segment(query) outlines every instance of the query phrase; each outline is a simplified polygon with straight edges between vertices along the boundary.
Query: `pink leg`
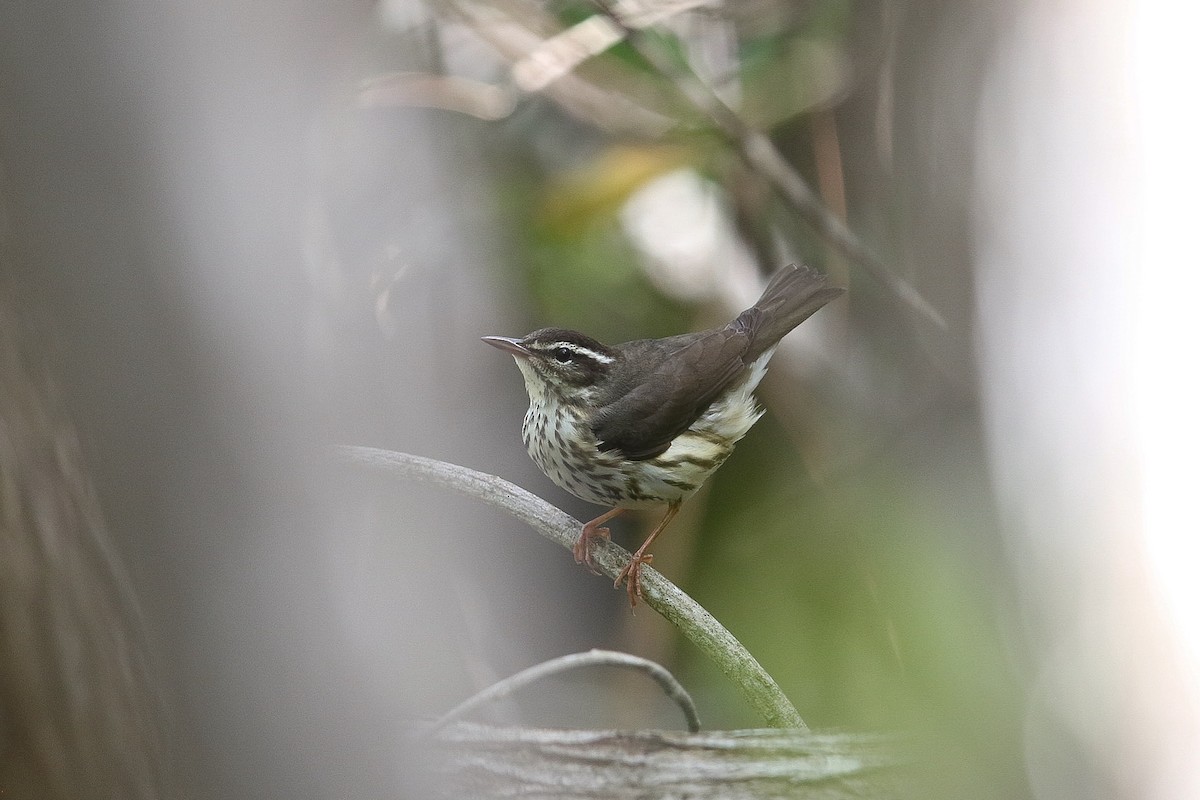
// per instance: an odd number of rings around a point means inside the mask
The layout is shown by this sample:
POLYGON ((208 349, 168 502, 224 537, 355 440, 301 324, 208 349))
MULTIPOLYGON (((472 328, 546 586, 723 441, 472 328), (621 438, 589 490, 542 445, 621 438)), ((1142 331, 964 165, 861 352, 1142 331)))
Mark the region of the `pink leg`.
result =
POLYGON ((652 563, 653 555, 645 552, 656 538, 667 526, 678 512, 680 507, 680 503, 673 503, 668 508, 665 516, 633 555, 628 563, 622 570, 614 583, 615 588, 625 581, 631 608, 636 606, 637 598, 642 596, 640 584, 640 570, 642 565, 652 563))
POLYGON ((582 529, 581 534, 574 547, 573 552, 576 563, 583 563, 595 574, 599 574, 595 568, 595 564, 590 549, 590 541, 595 538, 610 539, 609 529, 600 526, 624 512, 623 508, 614 508, 585 524, 582 529))

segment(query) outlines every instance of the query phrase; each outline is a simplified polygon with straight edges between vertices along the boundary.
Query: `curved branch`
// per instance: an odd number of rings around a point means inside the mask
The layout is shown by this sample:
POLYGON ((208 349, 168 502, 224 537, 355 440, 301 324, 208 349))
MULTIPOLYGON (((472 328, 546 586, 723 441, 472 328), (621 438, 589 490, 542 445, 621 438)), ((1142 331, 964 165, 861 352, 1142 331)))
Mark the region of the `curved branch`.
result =
POLYGON ((432 734, 480 706, 507 696, 521 688, 545 678, 568 670, 594 666, 619 666, 643 671, 656 681, 668 696, 679 705, 684 715, 689 732, 695 733, 700 731, 700 723, 694 702, 689 694, 673 675, 665 668, 653 661, 626 653, 595 649, 586 652, 571 654, 542 662, 495 683, 459 704, 433 723, 426 735, 432 734))
MULTIPOLYGON (((773 727, 807 728, 799 714, 774 681, 738 640, 698 603, 651 567, 643 567, 641 575, 643 600, 671 622, 704 653, 736 684, 749 704, 773 727)), ((457 465, 404 453, 362 446, 339 446, 338 451, 348 460, 397 477, 419 480, 454 490, 481 500, 525 522, 547 538, 570 550, 578 538, 582 523, 533 494, 501 478, 457 465)), ((629 552, 614 543, 598 540, 593 545, 594 559, 600 570, 614 580, 631 557, 629 552)))

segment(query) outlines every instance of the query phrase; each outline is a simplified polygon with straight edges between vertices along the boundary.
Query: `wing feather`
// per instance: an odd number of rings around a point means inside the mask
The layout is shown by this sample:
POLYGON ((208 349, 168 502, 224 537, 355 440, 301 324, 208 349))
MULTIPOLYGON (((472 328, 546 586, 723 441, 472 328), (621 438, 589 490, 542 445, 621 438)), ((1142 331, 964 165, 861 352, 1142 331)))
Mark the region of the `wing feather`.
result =
MULTIPOLYGON (((603 450, 619 450, 625 457, 635 460, 648 460, 666 451, 674 438, 688 429, 715 400, 745 372, 746 366, 743 357, 752 342, 747 330, 730 327, 687 336, 690 341, 661 353, 658 362, 633 388, 598 411, 593 430, 603 450)), ((645 352, 634 355, 645 357, 645 352)))
POLYGON ((778 343, 783 336, 845 290, 827 286, 824 276, 809 267, 790 265, 775 273, 757 302, 723 328, 661 340, 645 340, 621 345, 628 363, 638 367, 624 374, 622 383, 613 387, 612 400, 599 408, 592 428, 603 450, 616 451, 633 460, 648 460, 666 451, 674 438, 689 428, 719 396, 743 377, 749 364, 778 343))

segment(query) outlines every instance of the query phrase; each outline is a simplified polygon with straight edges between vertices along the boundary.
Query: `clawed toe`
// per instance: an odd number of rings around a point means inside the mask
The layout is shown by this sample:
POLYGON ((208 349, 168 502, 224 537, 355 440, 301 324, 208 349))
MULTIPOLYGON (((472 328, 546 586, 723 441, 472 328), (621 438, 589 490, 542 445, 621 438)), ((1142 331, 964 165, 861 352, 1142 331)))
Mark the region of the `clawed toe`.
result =
POLYGON ((636 607, 638 599, 644 597, 642 591, 640 580, 640 571, 642 566, 653 562, 653 553, 643 555, 634 555, 618 575, 614 583, 614 588, 619 588, 624 581, 631 608, 636 607))
POLYGON ((576 563, 584 564, 593 574, 599 574, 590 550, 591 539, 602 538, 606 540, 610 539, 610 532, 608 528, 600 526, 609 520, 625 511, 620 508, 614 508, 584 525, 579 538, 574 545, 573 552, 576 563))
POLYGON ((592 539, 598 539, 610 540, 610 532, 608 528, 584 529, 573 548, 574 559, 577 564, 583 564, 594 574, 600 574, 597 569, 591 549, 592 539))

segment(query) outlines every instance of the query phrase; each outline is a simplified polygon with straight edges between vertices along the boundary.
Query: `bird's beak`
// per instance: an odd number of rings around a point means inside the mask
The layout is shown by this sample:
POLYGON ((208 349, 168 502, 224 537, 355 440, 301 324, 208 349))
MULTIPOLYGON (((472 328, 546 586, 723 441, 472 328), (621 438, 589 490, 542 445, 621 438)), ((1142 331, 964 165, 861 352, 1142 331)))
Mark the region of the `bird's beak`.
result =
POLYGON ((511 353, 516 356, 529 356, 533 354, 522 344, 519 339, 497 336, 486 336, 481 338, 484 342, 497 348, 511 353))

